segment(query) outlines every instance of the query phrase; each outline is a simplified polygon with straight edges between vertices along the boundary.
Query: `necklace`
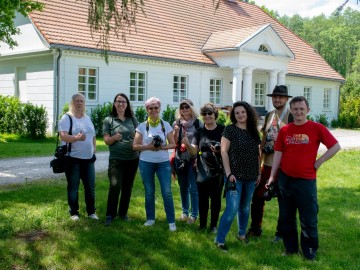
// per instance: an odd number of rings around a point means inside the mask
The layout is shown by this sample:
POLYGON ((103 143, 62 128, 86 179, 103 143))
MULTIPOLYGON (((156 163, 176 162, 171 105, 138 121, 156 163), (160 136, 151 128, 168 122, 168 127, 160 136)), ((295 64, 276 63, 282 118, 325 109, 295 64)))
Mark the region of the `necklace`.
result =
POLYGON ((149 117, 148 116, 148 120, 147 120, 149 124, 151 127, 155 127, 159 125, 160 121, 160 118, 157 118, 156 121, 154 121, 149 117))

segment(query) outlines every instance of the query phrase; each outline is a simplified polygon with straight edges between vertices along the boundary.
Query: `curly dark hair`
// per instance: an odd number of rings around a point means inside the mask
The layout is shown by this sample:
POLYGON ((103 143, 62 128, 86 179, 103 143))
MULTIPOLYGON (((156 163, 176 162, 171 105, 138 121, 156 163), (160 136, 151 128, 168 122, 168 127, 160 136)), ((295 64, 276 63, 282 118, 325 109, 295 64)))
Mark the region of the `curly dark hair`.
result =
POLYGON ((134 117, 134 114, 132 110, 130 102, 127 96, 123 93, 120 93, 116 95, 113 102, 112 110, 110 114, 111 116, 116 117, 118 116, 115 106, 115 102, 118 96, 119 96, 123 97, 126 101, 127 102, 127 106, 125 110, 124 115, 126 118, 130 118, 134 117))
POLYGON ((233 104, 233 107, 230 113, 230 119, 233 124, 234 124, 238 123, 235 117, 235 111, 234 109, 239 106, 243 106, 246 111, 247 115, 247 120, 246 127, 249 132, 251 136, 254 140, 255 142, 259 142, 260 138, 257 126, 258 126, 257 114, 254 108, 248 103, 244 101, 238 101, 233 104))

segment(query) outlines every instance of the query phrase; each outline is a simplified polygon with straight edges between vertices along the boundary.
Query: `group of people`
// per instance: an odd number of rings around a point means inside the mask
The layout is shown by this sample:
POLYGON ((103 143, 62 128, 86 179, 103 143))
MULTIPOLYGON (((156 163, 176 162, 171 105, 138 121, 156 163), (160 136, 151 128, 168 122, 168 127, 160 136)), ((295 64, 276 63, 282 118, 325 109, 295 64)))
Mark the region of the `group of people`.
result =
MULTIPOLYGON (((270 95, 275 110, 268 112, 261 130, 262 138, 258 131, 257 115, 254 108, 245 101, 235 102, 230 113, 231 124, 226 126, 217 123, 219 111, 213 103, 206 103, 200 108, 201 120, 191 100, 185 99, 181 101, 175 115, 175 123, 169 123, 160 118, 161 101, 154 96, 145 102, 148 119, 140 124, 134 116, 128 97, 122 93, 115 96, 111 113, 103 122, 103 138, 110 150, 108 173, 109 187, 105 225, 109 226, 116 217, 128 221, 128 211, 134 181, 138 168, 144 186, 146 219, 144 226, 153 226, 155 222, 155 173, 159 181, 166 217, 170 231, 176 231, 175 210, 171 186, 172 173, 176 174, 180 189, 181 209, 180 221, 194 224, 198 218, 200 231, 208 229, 216 235, 215 244, 220 250, 227 251, 225 240, 235 216, 237 216, 238 230, 237 239, 247 244, 250 237, 262 236, 262 221, 267 191, 278 186, 279 217, 274 242, 283 239, 285 250, 284 255, 298 254, 299 250, 296 216, 298 210, 301 223, 301 248, 306 259, 314 260, 318 246, 317 217, 316 172, 321 164, 336 154, 340 147, 337 141, 325 127, 306 118, 310 109, 307 100, 303 97, 294 97, 290 103, 290 109, 285 108, 289 97, 286 85, 278 85, 270 95), (317 160, 317 150, 321 142, 329 149, 317 160), (226 200, 226 207, 219 221, 222 198, 222 193, 226 200), (251 227, 246 230, 251 212, 251 227), (211 222, 207 228, 209 209, 211 222), (169 157, 169 149, 173 149, 173 155, 169 157)), ((95 209, 95 172, 94 168, 96 145, 94 126, 85 112, 85 97, 78 93, 71 98, 69 114, 73 123, 65 114, 59 122, 59 132, 62 142, 71 145, 70 162, 66 171, 69 211, 72 220, 79 220, 78 188, 81 179, 84 185, 86 208, 89 219, 98 219, 95 209)))

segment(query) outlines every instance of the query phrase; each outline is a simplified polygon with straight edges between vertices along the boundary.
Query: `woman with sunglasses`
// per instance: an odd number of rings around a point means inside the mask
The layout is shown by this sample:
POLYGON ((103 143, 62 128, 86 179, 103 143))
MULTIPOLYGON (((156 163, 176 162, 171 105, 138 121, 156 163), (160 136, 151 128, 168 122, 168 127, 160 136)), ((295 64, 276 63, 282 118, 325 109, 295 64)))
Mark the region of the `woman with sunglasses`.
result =
POLYGON ((140 151, 139 169, 145 190, 145 205, 147 221, 144 224, 144 226, 153 226, 155 223, 155 174, 156 174, 160 184, 165 211, 170 231, 176 231, 175 218, 175 213, 171 187, 171 169, 168 150, 175 148, 173 130, 169 123, 160 119, 161 102, 158 98, 152 97, 145 102, 146 110, 148 114, 148 119, 137 127, 133 146, 133 150, 140 151))
POLYGON ((194 224, 198 216, 198 196, 196 176, 195 166, 193 161, 196 160, 188 152, 185 145, 181 143, 182 138, 187 137, 188 141, 192 141, 195 130, 204 124, 198 119, 198 115, 193 107, 193 103, 190 99, 185 99, 180 102, 180 106, 176 111, 175 116, 176 120, 174 123, 174 136, 177 146, 174 151, 176 151, 175 156, 175 168, 180 188, 180 192, 182 208, 182 213, 180 217, 180 221, 186 221, 190 224, 194 224), (189 214, 189 198, 191 203, 191 213, 189 214))
POLYGON ((129 99, 125 94, 121 93, 115 96, 110 116, 105 118, 103 124, 103 137, 105 144, 109 146, 110 155, 109 157, 108 176, 110 184, 108 195, 106 218, 105 225, 108 227, 117 215, 123 220, 128 220, 128 210, 134 181, 137 171, 139 160, 139 156, 138 151, 133 150, 132 146, 133 144, 135 134, 135 130, 138 125, 138 123, 133 113, 129 99), (120 191, 121 192, 120 201, 119 200, 120 191))
POLYGON ((260 138, 257 126, 257 120, 256 113, 253 107, 246 102, 239 101, 234 103, 230 116, 232 124, 225 127, 221 141, 221 153, 227 182, 225 191, 226 197, 226 208, 220 220, 218 233, 215 240, 219 249, 226 251, 225 239, 229 231, 234 218, 238 214, 238 240, 247 243, 246 232, 246 228, 248 223, 250 208, 250 204, 255 187, 260 181, 260 138))
POLYGON ((204 126, 196 130, 193 138, 191 144, 185 136, 182 141, 185 145, 190 155, 202 155, 202 158, 213 168, 218 166, 219 174, 203 182, 197 182, 199 201, 199 214, 200 230, 205 230, 207 227, 207 223, 209 208, 209 200, 210 202, 211 215, 210 224, 210 230, 214 233, 216 233, 218 220, 221 207, 221 196, 223 185, 223 174, 221 166, 221 155, 219 146, 224 126, 216 123, 218 115, 218 111, 214 104, 210 103, 207 103, 201 107, 200 111, 204 124, 204 126))

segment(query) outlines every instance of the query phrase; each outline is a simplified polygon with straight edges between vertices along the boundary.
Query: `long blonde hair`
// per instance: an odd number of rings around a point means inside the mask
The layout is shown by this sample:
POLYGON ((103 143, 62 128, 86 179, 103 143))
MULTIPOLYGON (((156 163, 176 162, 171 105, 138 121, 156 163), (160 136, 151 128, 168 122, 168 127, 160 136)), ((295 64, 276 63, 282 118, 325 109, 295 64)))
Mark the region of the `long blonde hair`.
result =
POLYGON ((84 95, 83 95, 80 93, 76 93, 72 96, 69 106, 69 114, 73 116, 75 115, 75 111, 76 112, 74 103, 77 97, 81 97, 84 101, 84 108, 82 113, 81 111, 81 115, 84 116, 86 115, 86 108, 85 99, 84 95))

